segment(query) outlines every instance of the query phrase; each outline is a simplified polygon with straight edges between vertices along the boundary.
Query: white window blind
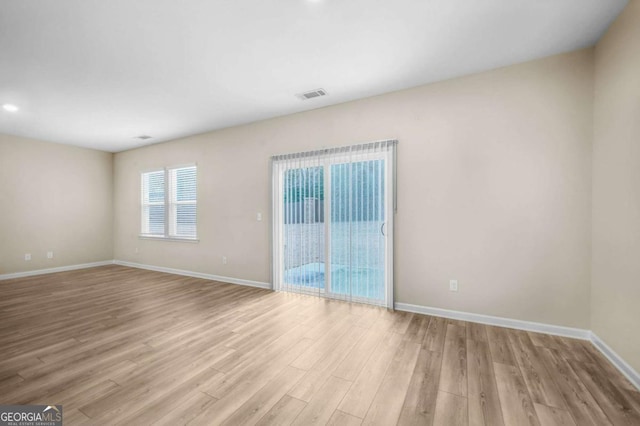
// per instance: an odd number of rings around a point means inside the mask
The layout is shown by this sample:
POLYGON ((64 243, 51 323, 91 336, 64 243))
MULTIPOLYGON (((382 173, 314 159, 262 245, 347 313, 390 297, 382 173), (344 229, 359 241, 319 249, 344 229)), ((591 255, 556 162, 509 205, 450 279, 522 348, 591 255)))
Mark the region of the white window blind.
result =
POLYGON ((163 236, 165 232, 165 174, 164 170, 146 172, 142 174, 142 225, 141 234, 146 235, 163 236))
POLYGON ((169 190, 169 236, 174 237, 196 238, 197 201, 196 194, 197 190, 196 183, 196 166, 191 167, 179 168, 168 170, 169 190))
POLYGON ((184 167, 175 167, 141 173, 141 236, 175 239, 196 239, 197 235, 197 166, 188 166, 184 167))

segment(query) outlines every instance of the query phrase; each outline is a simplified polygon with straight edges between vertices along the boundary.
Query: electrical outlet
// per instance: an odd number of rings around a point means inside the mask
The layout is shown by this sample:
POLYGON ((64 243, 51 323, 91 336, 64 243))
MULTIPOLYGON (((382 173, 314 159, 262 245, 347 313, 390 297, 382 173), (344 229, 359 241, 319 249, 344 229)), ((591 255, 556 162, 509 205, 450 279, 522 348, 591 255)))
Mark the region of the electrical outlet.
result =
POLYGON ((222 256, 222 264, 227 264, 227 258, 226 256, 222 256))
POLYGON ((47 254, 47 259, 53 259, 54 255, 54 252, 52 251, 48 251, 47 254))
POLYGON ((262 221, 262 213, 260 212, 258 212, 256 217, 257 219, 257 221, 262 221))
POLYGON ((134 250, 135 255, 136 254, 139 254, 139 249, 136 247, 134 250))
POLYGON ((31 255, 30 253, 26 253, 24 256, 25 261, 31 261, 31 255))
POLYGON ((452 292, 458 292, 458 281, 456 280, 450 280, 449 284, 451 293, 452 292))

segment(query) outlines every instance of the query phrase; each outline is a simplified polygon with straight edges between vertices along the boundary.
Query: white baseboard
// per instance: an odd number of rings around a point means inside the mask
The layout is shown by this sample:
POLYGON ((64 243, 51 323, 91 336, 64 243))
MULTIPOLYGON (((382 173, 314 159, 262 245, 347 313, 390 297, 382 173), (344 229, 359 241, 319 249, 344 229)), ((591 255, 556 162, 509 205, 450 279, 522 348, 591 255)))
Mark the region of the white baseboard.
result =
POLYGON ((177 269, 137 263, 117 260, 112 262, 118 265, 167 273, 204 279, 228 283, 260 288, 272 290, 272 286, 270 283, 247 280, 210 274, 177 269))
POLYGON ((640 374, 602 340, 598 337, 595 333, 591 332, 591 341, 596 348, 620 371, 621 371, 626 378, 640 391, 640 374))
POLYGON ((509 328, 555 335, 585 340, 589 340, 633 385, 640 390, 640 374, 594 333, 589 330, 554 325, 506 318, 443 309, 403 303, 395 303, 395 310, 422 314, 478 323, 492 325, 509 328))
POLYGON ((34 276, 46 274, 76 270, 89 268, 113 264, 115 262, 112 260, 107 260, 105 261, 93 262, 89 263, 72 265, 28 271, 14 273, 4 274, 0 275, 0 280, 4 280, 34 276))
POLYGON ((503 327, 522 330, 549 334, 586 340, 590 340, 591 334, 589 330, 560 326, 534 322, 471 313, 402 303, 395 303, 396 310, 429 315, 459 320, 503 327))

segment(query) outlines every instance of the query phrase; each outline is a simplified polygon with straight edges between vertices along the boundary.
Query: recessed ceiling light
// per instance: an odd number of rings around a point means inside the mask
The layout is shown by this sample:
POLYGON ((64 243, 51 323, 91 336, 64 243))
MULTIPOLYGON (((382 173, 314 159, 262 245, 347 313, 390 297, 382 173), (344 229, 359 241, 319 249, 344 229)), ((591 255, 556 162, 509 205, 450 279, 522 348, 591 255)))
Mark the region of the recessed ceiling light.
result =
POLYGON ((3 107, 3 109, 9 112, 15 112, 19 110, 20 109, 16 106, 11 104, 4 104, 3 107))

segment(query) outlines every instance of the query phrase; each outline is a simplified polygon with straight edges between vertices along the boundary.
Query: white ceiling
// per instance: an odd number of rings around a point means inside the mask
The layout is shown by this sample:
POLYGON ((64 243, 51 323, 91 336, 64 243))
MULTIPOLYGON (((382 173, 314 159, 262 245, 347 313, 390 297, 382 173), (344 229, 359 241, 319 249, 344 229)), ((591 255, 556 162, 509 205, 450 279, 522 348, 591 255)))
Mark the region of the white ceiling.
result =
POLYGON ((184 0, 0 0, 0 104, 10 103, 21 107, 17 113, 0 110, 0 132, 115 152, 211 130, 348 101, 594 45, 628 0, 184 0), (301 102, 294 94, 318 88, 325 88, 330 96, 301 102), (144 142, 133 138, 144 133, 154 137, 144 142))

